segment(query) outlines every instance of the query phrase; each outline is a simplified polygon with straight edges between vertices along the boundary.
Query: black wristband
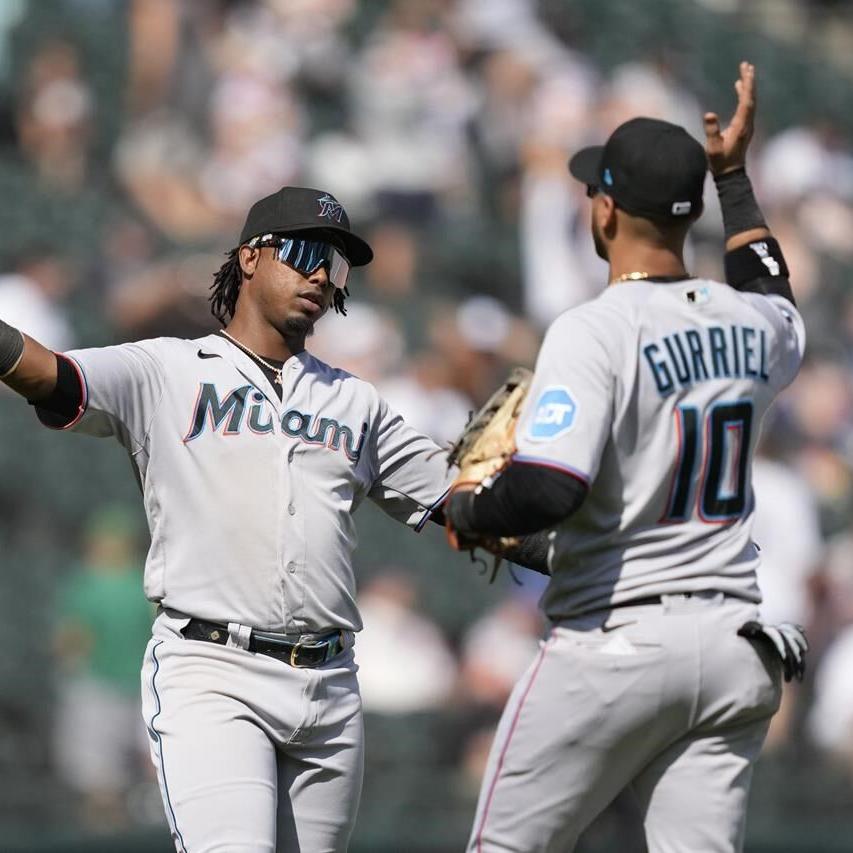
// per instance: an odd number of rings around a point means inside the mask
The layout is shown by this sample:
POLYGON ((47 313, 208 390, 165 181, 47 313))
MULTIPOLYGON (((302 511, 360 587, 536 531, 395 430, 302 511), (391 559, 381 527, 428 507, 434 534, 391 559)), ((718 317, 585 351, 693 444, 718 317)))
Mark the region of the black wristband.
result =
POLYGON ((726 239, 748 230, 767 227, 762 213, 755 198, 750 180, 744 168, 714 177, 720 203, 726 239))
POLYGON ((24 336, 20 330, 0 320, 0 379, 13 371, 20 360, 24 347, 24 336))
POLYGON ((528 535, 521 538, 517 546, 507 548, 505 556, 509 561, 544 575, 550 575, 550 570, 548 564, 548 556, 550 548, 550 534, 546 531, 528 535))

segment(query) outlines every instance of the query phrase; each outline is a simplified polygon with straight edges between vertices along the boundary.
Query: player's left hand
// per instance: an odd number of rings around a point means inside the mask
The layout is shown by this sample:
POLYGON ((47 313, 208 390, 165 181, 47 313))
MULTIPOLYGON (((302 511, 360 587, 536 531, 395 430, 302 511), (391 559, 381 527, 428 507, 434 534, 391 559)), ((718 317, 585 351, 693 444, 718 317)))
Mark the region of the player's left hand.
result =
POLYGON ((772 648, 779 656, 782 662, 784 681, 789 682, 794 678, 802 682, 805 673, 806 665, 806 653, 809 647, 804 629, 800 626, 792 623, 784 622, 774 625, 766 625, 754 620, 747 622, 738 630, 737 634, 748 639, 759 639, 772 644, 772 648))
POLYGON ((507 547, 517 546, 518 540, 514 538, 494 537, 471 532, 464 535, 454 527, 450 506, 454 500, 469 499, 471 493, 488 486, 508 465, 515 450, 515 429, 533 374, 525 368, 516 367, 478 412, 473 414, 458 440, 450 449, 448 455, 448 467, 456 466, 458 471, 445 504, 446 531, 449 544, 455 549, 472 551, 479 546, 500 557, 507 547))
POLYGON ((719 116, 712 112, 705 113, 703 122, 706 136, 705 147, 712 175, 718 176, 745 167, 746 152, 753 134, 756 103, 756 87, 755 66, 743 60, 739 67, 739 78, 735 84, 738 100, 737 106, 728 127, 721 131, 719 116))

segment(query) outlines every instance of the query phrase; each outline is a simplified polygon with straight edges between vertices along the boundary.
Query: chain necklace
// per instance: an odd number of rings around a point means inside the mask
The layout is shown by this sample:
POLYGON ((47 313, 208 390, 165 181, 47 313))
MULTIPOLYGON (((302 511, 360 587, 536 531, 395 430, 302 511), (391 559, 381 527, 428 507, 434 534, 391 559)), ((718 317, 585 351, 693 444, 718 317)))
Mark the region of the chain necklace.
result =
POLYGON ((283 368, 277 368, 265 360, 247 346, 242 343, 229 334, 226 330, 223 329, 219 332, 244 352, 252 357, 258 362, 274 374, 274 382, 281 386, 282 384, 282 372, 283 368))
POLYGON ((648 279, 650 274, 647 272, 628 272, 617 277, 609 282, 612 284, 628 281, 636 281, 648 279))
POLYGON ((642 272, 636 271, 623 274, 610 281, 609 284, 614 284, 629 281, 651 280, 658 282, 675 282, 687 280, 693 277, 686 272, 682 275, 653 275, 647 272, 642 272))

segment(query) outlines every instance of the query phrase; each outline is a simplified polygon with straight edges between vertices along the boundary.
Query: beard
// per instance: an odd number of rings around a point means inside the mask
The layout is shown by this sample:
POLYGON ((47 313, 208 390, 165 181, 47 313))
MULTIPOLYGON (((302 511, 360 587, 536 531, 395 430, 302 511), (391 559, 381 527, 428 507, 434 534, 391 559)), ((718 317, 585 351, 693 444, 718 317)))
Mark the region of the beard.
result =
POLYGON ((591 231, 595 249, 597 256, 603 260, 607 261, 609 260, 607 247, 594 220, 591 224, 591 231))
POLYGON ((286 341, 303 342, 305 338, 312 336, 314 333, 315 320, 305 316, 299 315, 288 317, 278 328, 279 332, 286 341))

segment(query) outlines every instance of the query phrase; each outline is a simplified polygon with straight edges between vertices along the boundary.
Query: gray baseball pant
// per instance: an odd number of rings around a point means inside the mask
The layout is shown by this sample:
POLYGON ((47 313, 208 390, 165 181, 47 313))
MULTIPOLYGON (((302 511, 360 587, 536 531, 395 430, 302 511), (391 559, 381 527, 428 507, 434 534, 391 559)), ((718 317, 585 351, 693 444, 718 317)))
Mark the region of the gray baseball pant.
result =
POLYGON ((710 593, 691 596, 665 596, 662 604, 619 608, 555 624, 533 663, 514 689, 498 727, 484 777, 468 853, 564 853, 573 849, 581 832, 626 786, 632 789, 642 810, 649 853, 729 853, 742 850, 747 798, 753 766, 781 697, 781 662, 775 655, 737 635, 739 626, 758 615, 755 605, 710 593))
POLYGON ((177 630, 185 623, 160 615, 147 648, 142 673, 143 712, 167 817, 177 853, 345 853, 355 820, 363 775, 363 726, 360 697, 352 648, 318 669, 296 668, 270 657, 235 648, 181 638, 177 630))

